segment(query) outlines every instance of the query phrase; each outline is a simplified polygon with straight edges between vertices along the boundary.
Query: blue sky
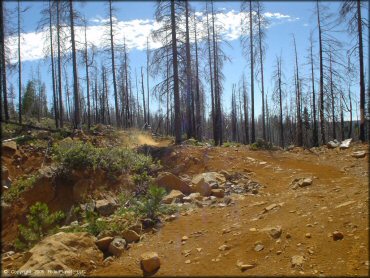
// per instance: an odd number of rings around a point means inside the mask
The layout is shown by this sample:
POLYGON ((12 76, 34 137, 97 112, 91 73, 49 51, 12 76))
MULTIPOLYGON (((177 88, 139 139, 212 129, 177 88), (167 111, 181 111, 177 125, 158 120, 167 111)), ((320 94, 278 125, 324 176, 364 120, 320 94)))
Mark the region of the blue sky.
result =
MULTIPOLYGON (((282 54, 283 60, 283 71, 288 84, 292 83, 294 58, 292 44, 292 33, 296 38, 301 72, 301 76, 309 73, 309 68, 305 65, 310 32, 314 30, 315 41, 317 38, 316 19, 313 14, 315 2, 307 1, 289 1, 285 2, 272 1, 263 3, 265 12, 272 14, 271 19, 272 25, 267 31, 266 43, 267 47, 265 62, 265 86, 270 96, 273 89, 272 74, 276 55, 282 54)), ((147 30, 147 25, 141 23, 146 20, 154 21, 155 1, 124 1, 115 3, 117 21, 126 26, 131 25, 132 31, 121 28, 123 33, 127 34, 128 40, 132 36, 133 42, 130 52, 131 69, 134 77, 135 67, 139 74, 141 66, 145 67, 146 60, 145 51, 140 50, 140 43, 134 43, 141 30, 147 30), (134 20, 140 20, 141 24, 135 25, 134 20), (137 29, 136 26, 143 27, 144 29, 137 29)), ((40 63, 43 82, 47 84, 49 100, 51 104, 51 83, 48 71, 49 60, 39 60, 42 56, 36 48, 42 43, 35 33, 40 11, 43 7, 44 3, 40 1, 22 2, 23 7, 27 6, 31 8, 23 16, 23 25, 24 33, 30 36, 23 40, 22 47, 27 48, 27 43, 32 51, 22 54, 26 60, 23 64, 23 84, 30 78, 31 68, 36 69, 40 63)), ((232 45, 223 49, 232 61, 225 64, 223 72, 225 76, 223 102, 226 111, 230 106, 232 84, 238 82, 242 74, 246 74, 248 84, 250 80, 250 75, 247 65, 247 60, 242 54, 241 44, 237 35, 227 41, 232 45)), ((89 25, 97 27, 107 16, 107 1, 85 2, 75 2, 75 8, 89 20, 89 25)), ((240 1, 215 2, 215 10, 228 14, 227 23, 232 22, 234 17, 240 12, 240 1)), ((259 88, 259 84, 256 80, 256 113, 259 114, 261 109, 259 88)), ((324 2, 334 14, 338 14, 340 2, 324 2)), ((205 7, 205 2, 195 1, 190 4, 196 11, 203 11, 205 7)), ((337 38, 344 42, 349 41, 347 33, 343 31, 336 34, 337 38)), ((17 74, 9 77, 11 83, 17 86, 17 74)), ((7 2, 6 7, 10 10, 16 6, 16 2, 7 2)), ((90 39, 97 40, 97 33, 92 31, 90 39)), ((79 72, 81 78, 84 78, 84 69, 80 67, 79 72)), ((151 79, 150 83, 153 87, 158 80, 151 79)), ((357 84, 352 87, 356 90, 357 84)), ((363 16, 367 16, 364 11, 363 16)), ((365 53, 369 52, 365 48, 365 53)))

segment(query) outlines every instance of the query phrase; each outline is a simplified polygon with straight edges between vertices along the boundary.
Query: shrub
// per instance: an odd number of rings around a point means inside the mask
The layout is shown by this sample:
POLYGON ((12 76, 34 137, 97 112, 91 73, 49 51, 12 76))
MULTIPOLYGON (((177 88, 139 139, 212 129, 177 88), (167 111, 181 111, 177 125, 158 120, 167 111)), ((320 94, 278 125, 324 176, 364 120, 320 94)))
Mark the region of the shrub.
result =
POLYGON ((140 174, 134 174, 133 176, 133 180, 135 184, 135 192, 137 195, 141 195, 146 193, 149 185, 152 181, 152 178, 146 173, 148 172, 144 172, 140 174))
POLYGON ((96 169, 97 165, 98 155, 98 149, 89 143, 84 143, 80 141, 70 141, 66 142, 61 142, 58 144, 53 146, 53 158, 62 164, 69 169, 76 169, 91 168, 96 169))
POLYGON ((100 218, 96 212, 90 210, 86 210, 85 213, 85 217, 88 224, 87 229, 86 227, 87 232, 88 232, 93 235, 96 236, 101 232, 107 229, 108 227, 107 222, 100 218))
POLYGON ((72 132, 69 130, 65 128, 61 129, 56 132, 53 132, 51 135, 51 137, 55 140, 61 140, 67 137, 72 135, 72 132))
POLYGON ((65 216, 63 212, 59 211, 49 214, 48 206, 44 203, 36 202, 30 209, 30 213, 26 217, 28 222, 27 226, 22 225, 18 225, 20 236, 16 239, 15 244, 16 249, 24 250, 31 247, 38 242, 45 236, 52 233, 56 230, 58 224, 65 216))
POLYGON ((53 158, 68 169, 92 169, 94 170, 99 167, 111 174, 118 174, 126 172, 133 171, 136 173, 143 173, 150 170, 153 163, 151 157, 140 154, 130 149, 120 147, 106 148, 99 148, 94 146, 90 143, 84 143, 80 141, 70 141, 66 142, 62 142, 53 146, 53 158))
POLYGON ((33 139, 34 141, 34 137, 30 135, 25 135, 21 137, 20 137, 15 140, 18 146, 19 145, 23 145, 27 143, 30 143, 33 139))
POLYGON ((14 200, 19 197, 21 193, 32 187, 37 181, 39 177, 38 175, 32 175, 28 176, 25 176, 21 177, 13 183, 9 189, 5 192, 3 196, 5 202, 10 202, 14 200))
POLYGON ((154 220, 158 218, 159 214, 163 213, 164 211, 164 206, 161 202, 166 193, 165 189, 161 187, 151 185, 148 189, 147 194, 140 200, 136 202, 136 212, 140 215, 154 220))
POLYGON ((273 144, 269 142, 265 141, 264 140, 259 138, 256 142, 250 145, 250 149, 253 150, 263 149, 264 150, 272 150, 273 148, 273 144))

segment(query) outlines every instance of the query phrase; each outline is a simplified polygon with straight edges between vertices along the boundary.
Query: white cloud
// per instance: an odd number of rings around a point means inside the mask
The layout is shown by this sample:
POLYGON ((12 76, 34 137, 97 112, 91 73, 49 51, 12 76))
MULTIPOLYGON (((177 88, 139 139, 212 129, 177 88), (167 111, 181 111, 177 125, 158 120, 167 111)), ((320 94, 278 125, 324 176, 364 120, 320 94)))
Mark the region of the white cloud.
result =
MULTIPOLYGON (((151 31, 159 28, 161 24, 154 20, 148 19, 136 19, 128 21, 121 21, 114 17, 115 34, 114 38, 117 45, 123 45, 124 38, 128 49, 146 50, 147 38, 149 38, 149 48, 154 49, 160 47, 160 43, 153 41, 150 35, 151 31)), ((216 24, 222 27, 221 34, 226 41, 238 40, 242 33, 241 21, 249 14, 232 10, 227 11, 216 13, 216 24)), ((21 49, 22 61, 29 61, 41 59, 44 57, 43 51, 44 47, 43 43, 48 34, 47 31, 25 33, 22 35, 22 40, 21 49)), ((95 45, 99 48, 103 48, 107 41, 104 37, 108 30, 106 24, 109 20, 98 16, 89 20, 93 24, 87 27, 87 41, 95 45)), ((265 12, 264 16, 270 20, 270 27, 279 23, 288 22, 299 20, 299 18, 294 18, 289 15, 278 13, 265 12)), ((17 36, 6 39, 11 50, 10 57, 13 62, 17 62, 17 36)), ((84 42, 84 27, 80 26, 76 26, 76 41, 84 42)), ((198 24, 198 38, 204 37, 206 33, 201 24, 198 24)), ((206 16, 201 12, 196 12, 196 15, 201 22, 206 22, 206 16)), ((78 47, 84 47, 81 43, 78 47)), ((244 24, 243 30, 247 24, 244 24)), ((70 31, 66 30, 67 34, 70 31)))

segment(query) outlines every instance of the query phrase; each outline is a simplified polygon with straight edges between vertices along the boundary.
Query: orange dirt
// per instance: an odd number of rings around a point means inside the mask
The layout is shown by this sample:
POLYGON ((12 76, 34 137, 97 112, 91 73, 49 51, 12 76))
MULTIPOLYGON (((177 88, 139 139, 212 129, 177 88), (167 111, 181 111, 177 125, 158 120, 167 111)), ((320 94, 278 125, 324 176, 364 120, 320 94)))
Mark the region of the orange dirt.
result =
POLYGON ((232 148, 174 147, 162 153, 161 159, 167 170, 184 174, 192 175, 208 171, 252 172, 253 179, 265 186, 257 195, 234 195, 235 205, 222 208, 199 208, 163 226, 158 232, 146 235, 140 243, 134 245, 121 257, 108 266, 98 268, 90 275, 109 276, 142 275, 139 265, 139 256, 146 251, 156 251, 161 259, 161 266, 155 276, 178 276, 273 275, 305 275, 366 276, 368 272, 368 228, 368 158, 357 159, 350 156, 353 151, 368 148, 364 145, 355 145, 349 150, 328 150, 324 148, 318 153, 296 149, 292 152, 249 151, 246 147, 232 148), (310 177, 314 180, 311 186, 294 190, 290 188, 291 181, 297 177, 310 177), (272 239, 264 229, 278 225, 282 226, 282 234, 280 240, 272 239), (300 255, 305 259, 302 268, 291 268, 291 256, 300 255), (245 264, 255 264, 254 268, 242 272, 237 266, 238 259, 245 264), (334 241, 330 234, 337 230, 344 234, 344 240, 334 241), (259 253, 253 249, 258 240, 265 246, 259 253), (262 213, 263 209, 272 204, 279 205, 266 213, 262 213), (217 248, 224 244, 230 245, 230 250, 221 251, 217 248), (351 205, 335 208, 348 201, 354 201, 351 205), (180 243, 183 236, 189 237, 185 244, 180 243), (184 257, 187 250, 191 250, 189 255, 184 257), (306 238, 306 233, 310 233, 311 238, 306 238))

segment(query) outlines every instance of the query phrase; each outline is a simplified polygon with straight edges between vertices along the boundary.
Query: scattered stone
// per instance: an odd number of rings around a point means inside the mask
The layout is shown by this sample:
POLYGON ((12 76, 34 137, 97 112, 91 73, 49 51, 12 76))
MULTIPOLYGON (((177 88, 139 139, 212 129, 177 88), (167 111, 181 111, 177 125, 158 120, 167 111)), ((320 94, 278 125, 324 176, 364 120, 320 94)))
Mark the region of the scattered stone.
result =
POLYGON ((334 241, 341 240, 345 237, 344 236, 343 233, 342 233, 338 231, 334 231, 332 234, 333 238, 334 241))
POLYGON ((277 250, 276 253, 278 255, 282 254, 282 251, 281 250, 277 250))
POLYGON ((203 196, 210 196, 212 187, 211 186, 211 185, 216 183, 218 184, 222 184, 226 182, 225 176, 216 172, 207 172, 194 176, 192 180, 192 184, 194 188, 195 191, 200 193, 203 196))
POLYGON ((223 198, 225 193, 223 189, 212 189, 211 192, 212 195, 218 198, 223 198))
POLYGON ((239 261, 238 260, 237 264, 236 264, 239 269, 243 272, 245 271, 253 268, 257 266, 254 264, 244 264, 243 262, 239 261))
POLYGON ((296 255, 291 258, 291 267, 295 267, 302 268, 304 260, 304 257, 299 255, 296 255))
POLYGON ((305 236, 307 238, 311 238, 311 234, 310 233, 306 233, 305 236))
POLYGON ((275 204, 268 205, 270 206, 265 207, 263 213, 264 213, 268 212, 278 206, 278 205, 274 203, 275 204))
POLYGON ((196 248, 197 251, 200 252, 202 251, 202 248, 196 248))
POLYGON ((350 139, 347 139, 341 142, 340 146, 338 147, 341 149, 348 149, 352 140, 352 138, 348 138, 350 139))
POLYGON ((156 271, 160 268, 160 260, 158 254, 155 252, 146 252, 142 254, 140 258, 140 266, 144 273, 152 273, 156 271))
POLYGON ((186 197, 183 197, 182 201, 185 203, 191 203, 192 201, 192 199, 188 196, 184 196, 186 197))
POLYGON ((302 187, 308 186, 312 184, 312 179, 308 178, 305 178, 303 179, 299 182, 299 185, 302 187))
POLYGON ((186 259, 185 264, 190 264, 191 262, 191 260, 187 260, 186 259))
POLYGON ((225 244, 221 245, 218 249, 218 250, 223 251, 230 250, 231 247, 225 244))
POLYGON ((182 254, 186 257, 190 255, 191 254, 191 250, 185 250, 181 252, 183 253, 182 254))
POLYGON ((177 190, 171 190, 171 192, 162 199, 162 202, 165 204, 171 204, 175 199, 179 199, 181 202, 185 196, 181 191, 177 190))
POLYGON ((249 231, 254 232, 258 231, 257 230, 257 229, 253 227, 254 228, 250 228, 249 231))
POLYGON ((184 194, 187 195, 191 193, 191 189, 189 185, 184 181, 179 178, 173 174, 168 172, 161 172, 156 179, 156 183, 158 186, 163 187, 169 192, 172 190, 176 190, 180 191, 184 194))
POLYGON ((228 196, 224 197, 224 203, 227 205, 231 204, 232 200, 232 198, 228 196))
POLYGON ((356 203, 356 201, 349 201, 345 202, 336 206, 335 208, 339 208, 343 207, 356 203))
POLYGON ((192 193, 187 197, 192 198, 190 199, 194 201, 195 200, 201 201, 203 197, 201 195, 199 192, 194 192, 196 193, 192 193))
POLYGON ((181 240, 182 241, 187 241, 188 239, 188 237, 187 236, 183 236, 181 240))
POLYGON ((104 252, 108 250, 110 244, 113 240, 115 238, 111 237, 104 237, 102 238, 97 240, 95 243, 100 250, 104 252))
POLYGON ((122 236, 122 237, 127 243, 136 242, 140 240, 140 235, 134 231, 132 230, 128 230, 124 232, 123 232, 121 236, 122 236))
POLYGON ((340 145, 340 141, 339 143, 335 138, 333 141, 329 141, 327 144, 327 147, 331 149, 336 148, 340 145))
POLYGON ((258 252, 262 251, 264 249, 264 245, 260 244, 257 244, 254 248, 255 251, 258 252))
POLYGON ((282 233, 282 229, 281 226, 276 226, 278 227, 271 228, 269 232, 270 236, 275 239, 281 238, 280 237, 282 233))
POLYGON ((104 265, 108 265, 114 261, 114 258, 110 256, 106 258, 103 262, 104 265))
POLYGON ((115 256, 116 257, 120 257, 123 252, 124 252, 126 244, 126 242, 123 238, 117 237, 116 236, 110 244, 108 248, 109 253, 115 256))
POLYGON ((357 151, 352 153, 352 157, 358 158, 362 158, 366 156, 366 152, 364 151, 357 151))

